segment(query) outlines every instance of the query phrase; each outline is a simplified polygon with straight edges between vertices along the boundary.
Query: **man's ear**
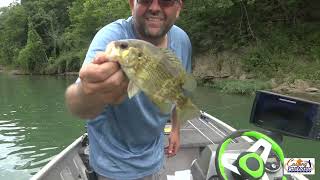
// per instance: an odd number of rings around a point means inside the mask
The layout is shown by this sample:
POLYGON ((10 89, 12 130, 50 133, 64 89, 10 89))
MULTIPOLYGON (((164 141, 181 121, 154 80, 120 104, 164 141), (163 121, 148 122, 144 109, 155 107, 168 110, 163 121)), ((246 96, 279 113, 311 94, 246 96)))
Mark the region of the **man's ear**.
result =
POLYGON ((131 13, 133 16, 133 12, 135 1, 137 0, 129 0, 130 10, 131 8, 131 13))
POLYGON ((182 3, 176 12, 176 18, 179 18, 180 12, 182 9, 182 3))
POLYGON ((180 6, 182 10, 184 5, 184 0, 180 0, 180 6))
POLYGON ((179 9, 176 13, 176 18, 179 18, 180 12, 180 11, 179 9))
POLYGON ((179 18, 180 12, 182 10, 183 6, 183 0, 180 0, 180 3, 179 8, 176 13, 176 18, 179 18))

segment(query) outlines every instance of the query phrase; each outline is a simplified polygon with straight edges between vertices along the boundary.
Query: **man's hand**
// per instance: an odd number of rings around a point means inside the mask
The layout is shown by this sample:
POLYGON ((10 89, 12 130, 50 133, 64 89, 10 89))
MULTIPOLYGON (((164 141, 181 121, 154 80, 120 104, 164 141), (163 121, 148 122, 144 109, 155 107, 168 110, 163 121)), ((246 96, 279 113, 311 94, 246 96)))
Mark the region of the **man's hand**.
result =
POLYGON ((122 102, 125 98, 127 94, 128 80, 121 69, 118 63, 114 62, 110 62, 107 57, 103 54, 99 54, 92 62, 84 66, 80 69, 79 76, 82 82, 73 84, 69 86, 66 92, 66 103, 69 110, 75 115, 81 118, 86 119, 94 118, 103 111, 104 107, 109 104, 118 104, 122 102))
POLYGON ((168 157, 172 157, 176 155, 180 148, 180 133, 179 129, 177 130, 171 131, 171 132, 168 138, 169 145, 165 148, 165 152, 167 156, 168 157))
POLYGON ((79 76, 81 80, 81 87, 83 91, 84 95, 90 96, 93 95, 100 97, 104 104, 118 104, 122 102, 126 96, 128 81, 122 70, 120 68, 118 63, 108 61, 107 57, 103 54, 98 54, 91 64, 89 64, 82 67, 79 73, 79 76))

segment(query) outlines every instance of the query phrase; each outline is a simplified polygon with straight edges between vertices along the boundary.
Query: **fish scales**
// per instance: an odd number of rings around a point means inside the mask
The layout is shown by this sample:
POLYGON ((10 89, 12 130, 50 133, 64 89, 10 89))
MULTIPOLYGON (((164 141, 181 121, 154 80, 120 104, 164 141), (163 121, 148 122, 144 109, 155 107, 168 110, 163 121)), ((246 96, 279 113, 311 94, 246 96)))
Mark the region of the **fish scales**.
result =
MULTIPOLYGON (((160 91, 160 92, 164 91, 164 88, 165 82, 173 78, 170 74, 166 72, 166 70, 161 63, 162 62, 155 63, 151 60, 150 60, 140 69, 143 74, 146 74, 146 76, 150 77, 149 81, 146 81, 145 84, 145 88, 143 89, 147 89, 152 90, 152 93, 156 93, 160 91)), ((159 93, 162 94, 164 93, 159 93)))
POLYGON ((175 77, 167 71, 161 62, 158 64, 158 68, 156 68, 154 72, 155 72, 153 76, 158 77, 152 81, 157 82, 157 83, 155 87, 157 88, 155 92, 157 96, 162 97, 168 97, 168 99, 172 101, 174 100, 174 96, 179 88, 178 86, 173 83, 171 83, 175 81, 175 77))
POLYGON ((161 85, 163 77, 164 79, 163 74, 158 73, 158 65, 155 65, 155 63, 147 57, 144 65, 137 68, 136 73, 137 79, 142 79, 146 80, 140 83, 140 88, 141 88, 145 90, 150 91, 150 90, 154 91, 155 88, 159 88, 161 85))

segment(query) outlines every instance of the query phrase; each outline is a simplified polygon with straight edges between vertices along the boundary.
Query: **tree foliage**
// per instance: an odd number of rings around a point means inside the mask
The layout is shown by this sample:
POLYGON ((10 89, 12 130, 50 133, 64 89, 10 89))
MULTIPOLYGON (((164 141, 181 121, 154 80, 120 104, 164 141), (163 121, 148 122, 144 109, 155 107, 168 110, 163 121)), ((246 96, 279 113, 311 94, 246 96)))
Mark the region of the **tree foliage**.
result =
POLYGON ((17 5, 9 8, 3 8, 1 11, 0 18, 0 64, 2 64, 8 65, 12 64, 14 59, 16 59, 19 52, 23 47, 26 43, 27 37, 26 38, 27 28, 27 18, 25 9, 21 6, 17 5))
MULTIPOLYGON (((320 25, 320 1, 316 0, 222 0, 185 0, 183 10, 177 24, 183 28, 189 35, 193 44, 194 54, 201 53, 209 50, 216 53, 227 50, 234 50, 245 47, 254 47, 243 57, 243 66, 250 71, 257 71, 268 69, 271 75, 273 71, 286 71, 284 60, 302 54, 308 62, 320 63, 320 35, 319 31, 320 25), (286 53, 292 54, 285 57, 286 53)), ((39 73, 63 73, 67 71, 78 71, 82 63, 86 51, 95 33, 105 25, 119 18, 126 18, 131 14, 129 8, 128 1, 119 0, 22 0, 20 4, 14 4, 6 8, 0 8, 0 64, 13 65, 39 73), (37 57, 34 47, 41 49, 37 57), (28 26, 28 22, 33 25, 28 26)), ((317 78, 318 74, 305 77, 317 78)))
POLYGON ((43 45, 42 40, 39 35, 36 31, 31 22, 29 22, 28 29, 28 37, 26 46, 20 51, 17 60, 17 64, 25 70, 32 73, 43 73, 43 71, 47 64, 48 60, 47 56, 45 52, 45 49, 43 45))
MULTIPOLYGON (((234 48, 245 45, 250 42, 254 42, 257 40, 266 38, 270 32, 271 29, 265 29, 268 28, 273 28, 276 26, 283 26, 289 28, 294 28, 307 22, 310 20, 309 11, 311 4, 301 0, 230 0, 189 0, 191 1, 186 1, 183 15, 178 23, 188 31, 197 50, 205 50, 214 48, 218 51, 234 48)), ((318 6, 320 8, 320 4, 314 1, 318 6)))

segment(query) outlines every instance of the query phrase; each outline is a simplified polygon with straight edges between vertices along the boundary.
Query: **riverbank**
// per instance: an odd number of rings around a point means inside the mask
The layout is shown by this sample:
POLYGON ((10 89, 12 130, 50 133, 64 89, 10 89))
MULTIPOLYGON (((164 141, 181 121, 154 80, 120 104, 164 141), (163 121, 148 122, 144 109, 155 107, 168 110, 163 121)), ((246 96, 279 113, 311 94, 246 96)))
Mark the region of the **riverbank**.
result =
POLYGON ((320 79, 312 80, 301 77, 309 72, 307 72, 302 75, 297 75, 292 72, 288 73, 284 72, 275 72, 271 75, 264 74, 262 71, 257 73, 251 69, 251 71, 246 70, 243 63, 243 59, 248 50, 249 49, 234 51, 233 52, 227 51, 219 53, 212 53, 208 52, 195 56, 193 60, 193 74, 201 85, 211 87, 230 94, 252 94, 257 90, 268 90, 279 93, 286 94, 293 94, 305 97, 306 96, 312 99, 315 97, 320 100, 320 79))
MULTIPOLYGON (((203 86, 212 88, 228 94, 234 94, 247 95, 254 94, 258 90, 267 90, 284 94, 288 94, 310 99, 316 99, 320 101, 320 82, 316 81, 310 81, 299 79, 285 78, 259 79, 253 74, 247 73, 241 68, 241 64, 236 62, 236 54, 229 54, 221 56, 199 56, 194 58, 193 74, 196 78, 199 86, 203 86)), ((8 68, 0 65, 0 72, 6 73, 12 75, 36 75, 38 74, 33 74, 17 69, 8 68)), ((66 73, 52 74, 45 74, 43 75, 64 76, 78 76, 78 72, 64 72, 66 73)))
POLYGON ((31 73, 18 69, 14 69, 9 67, 5 67, 1 65, 0 66, 0 73, 4 73, 12 75, 45 75, 62 76, 78 76, 78 72, 69 72, 50 74, 37 74, 31 73))

